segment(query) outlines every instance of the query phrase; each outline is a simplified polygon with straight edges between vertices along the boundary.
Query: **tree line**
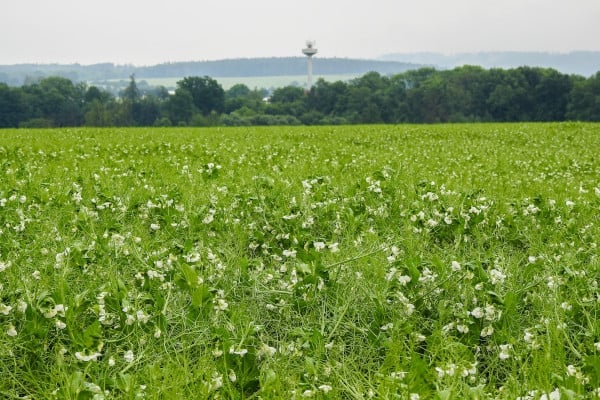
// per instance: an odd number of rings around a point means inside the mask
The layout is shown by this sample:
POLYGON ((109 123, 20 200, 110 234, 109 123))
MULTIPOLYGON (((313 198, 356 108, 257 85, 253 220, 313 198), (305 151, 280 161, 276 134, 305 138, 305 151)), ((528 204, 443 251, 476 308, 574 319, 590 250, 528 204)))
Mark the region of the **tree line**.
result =
POLYGON ((449 70, 423 68, 389 76, 371 72, 347 82, 318 80, 309 92, 294 86, 280 87, 268 95, 263 89, 251 89, 240 83, 225 91, 217 81, 209 77, 187 77, 179 81, 174 92, 170 93, 163 87, 139 90, 133 74, 126 89, 117 97, 99 88, 60 77, 50 77, 16 88, 0 83, 0 127, 127 126, 207 126, 327 124, 476 122, 559 121, 569 120, 600 121, 600 72, 588 78, 576 75, 566 75, 552 69, 526 67, 504 70, 465 66, 449 70))

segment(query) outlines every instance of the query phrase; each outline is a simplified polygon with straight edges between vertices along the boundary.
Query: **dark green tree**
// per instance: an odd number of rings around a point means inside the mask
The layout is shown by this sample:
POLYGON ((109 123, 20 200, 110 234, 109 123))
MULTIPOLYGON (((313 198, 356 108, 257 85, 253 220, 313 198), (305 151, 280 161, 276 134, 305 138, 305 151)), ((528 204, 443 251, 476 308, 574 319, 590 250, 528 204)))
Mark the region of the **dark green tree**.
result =
POLYGON ((112 126, 116 124, 114 115, 118 105, 116 104, 113 96, 108 92, 102 90, 95 86, 89 86, 85 92, 84 97, 84 122, 86 126, 112 126))
POLYGON ((372 92, 367 86, 351 85, 348 90, 347 99, 346 116, 354 123, 379 123, 383 122, 382 117, 381 96, 376 92, 372 92))
POLYGON ((495 84, 495 88, 491 91, 486 103, 490 115, 494 121, 502 122, 521 121, 528 121, 533 120, 533 115, 535 112, 532 83, 538 81, 536 73, 528 68, 520 68, 509 70, 491 69, 490 73, 495 84))
POLYGON ((190 122, 192 117, 197 111, 191 94, 185 89, 179 87, 166 103, 164 106, 166 113, 173 125, 188 125, 190 122))
POLYGON ((178 88, 185 90, 191 95, 194 106, 204 115, 208 115, 213 111, 220 113, 224 111, 225 101, 225 92, 219 83, 215 80, 207 76, 202 77, 187 77, 177 82, 178 88))
POLYGON ((600 71, 593 76, 587 79, 579 79, 574 82, 574 86, 570 96, 570 100, 568 106, 567 117, 572 120, 589 121, 600 121, 600 71))
POLYGON ((370 72, 349 82, 345 102, 346 114, 350 121, 357 123, 381 123, 391 119, 389 105, 386 101, 386 97, 385 93, 389 84, 389 79, 376 72, 370 72))
POLYGON ((277 115, 290 115, 297 118, 304 114, 307 110, 307 96, 303 88, 292 86, 286 86, 275 90, 269 100, 269 106, 266 111, 270 114, 277 115))
POLYGON ((141 94, 139 89, 135 80, 135 74, 130 74, 130 81, 128 85, 124 90, 122 94, 122 98, 127 101, 131 104, 138 102, 141 98, 141 94))
POLYGON ((491 78, 489 72, 481 67, 468 65, 460 67, 448 72, 447 78, 449 82, 448 96, 452 96, 446 100, 452 103, 450 121, 486 121, 490 119, 486 104, 488 97, 495 87, 495 83, 491 78))
POLYGON ((427 78, 417 86, 411 89, 407 96, 408 107, 410 111, 410 117, 413 122, 426 123, 433 123, 448 122, 453 110, 448 107, 448 86, 446 81, 441 73, 435 73, 427 78))
POLYGON ((84 117, 85 125, 88 126, 92 126, 101 127, 118 125, 116 117, 119 109, 119 105, 113 101, 109 102, 103 102, 95 98, 91 103, 86 104, 86 112, 84 117))
POLYGON ((230 99, 243 98, 248 97, 251 92, 251 90, 244 84, 239 83, 234 85, 229 89, 225 92, 226 98, 226 99, 230 99))
POLYGON ((138 125, 139 115, 140 110, 139 104, 142 97, 135 79, 135 74, 130 74, 130 81, 128 85, 120 94, 121 100, 118 104, 118 108, 115 116, 115 120, 118 125, 127 126, 134 126, 138 125))
POLYGON ((309 102, 309 108, 313 109, 325 115, 336 116, 342 115, 345 112, 348 92, 348 88, 347 84, 341 81, 337 81, 332 83, 328 82, 323 79, 319 79, 313 87, 309 95, 308 104, 309 102))
POLYGON ((18 127, 20 122, 26 118, 26 110, 22 92, 20 88, 12 88, 3 83, 0 83, 0 128, 14 127, 18 127))
POLYGON ((426 67, 415 70, 407 71, 401 75, 404 81, 406 89, 410 90, 418 86, 432 75, 439 73, 433 68, 429 67, 426 67))
POLYGON ((43 79, 37 83, 23 87, 26 102, 30 108, 29 118, 42 118, 51 121, 53 126, 79 126, 83 121, 83 108, 85 91, 83 90, 83 86, 76 86, 68 79, 60 77, 49 77, 43 79))
POLYGON ((112 95, 108 92, 102 90, 95 86, 89 86, 85 92, 84 97, 84 104, 90 104, 96 100, 102 103, 105 103, 112 99, 112 95))
POLYGON ((569 100, 569 96, 573 88, 573 83, 569 76, 562 74, 555 70, 551 69, 540 70, 541 77, 534 88, 534 99, 533 101, 535 105, 534 120, 539 121, 561 121, 565 119, 567 111, 567 107, 569 100))
POLYGON ((161 115, 161 104, 159 99, 155 96, 151 95, 147 95, 134 105, 134 114, 135 122, 137 126, 152 126, 161 115))
POLYGON ((292 103, 300 101, 304 98, 305 94, 304 89, 296 86, 284 86, 286 87, 277 88, 273 93, 270 99, 270 103, 292 103))
POLYGON ((259 90, 250 90, 245 84, 236 84, 225 92, 225 103, 224 110, 227 114, 244 108, 246 114, 249 109, 252 115, 262 112, 264 109, 264 104, 263 99, 266 94, 259 90))

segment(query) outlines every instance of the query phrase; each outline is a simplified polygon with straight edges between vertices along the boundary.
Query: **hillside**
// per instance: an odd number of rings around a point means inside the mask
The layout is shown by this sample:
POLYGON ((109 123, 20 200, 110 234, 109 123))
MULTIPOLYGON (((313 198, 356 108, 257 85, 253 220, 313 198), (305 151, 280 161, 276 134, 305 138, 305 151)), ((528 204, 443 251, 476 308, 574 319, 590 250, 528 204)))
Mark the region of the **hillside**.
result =
MULTIPOLYGON (((135 74, 137 79, 195 76, 230 77, 301 75, 306 73, 306 59, 302 57, 288 57, 284 58, 256 58, 234 59, 211 61, 198 61, 166 63, 150 66, 120 65, 108 63, 89 65, 71 64, 67 65, 59 64, 32 64, 0 65, 0 81, 14 86, 20 86, 28 81, 49 76, 61 76, 76 81, 93 82, 120 79, 127 79, 131 74, 135 74)), ((394 74, 421 67, 421 65, 406 62, 337 58, 323 58, 315 57, 314 62, 314 74, 323 75, 361 74, 374 71, 384 74, 394 74)))
POLYGON ((541 67, 552 68, 566 74, 575 74, 585 76, 591 76, 600 70, 600 51, 578 51, 567 53, 525 52, 483 52, 448 54, 426 52, 408 53, 395 53, 385 55, 379 58, 386 61, 409 62, 430 65, 443 69, 449 69, 464 65, 477 65, 487 68, 513 68, 521 66, 541 67))

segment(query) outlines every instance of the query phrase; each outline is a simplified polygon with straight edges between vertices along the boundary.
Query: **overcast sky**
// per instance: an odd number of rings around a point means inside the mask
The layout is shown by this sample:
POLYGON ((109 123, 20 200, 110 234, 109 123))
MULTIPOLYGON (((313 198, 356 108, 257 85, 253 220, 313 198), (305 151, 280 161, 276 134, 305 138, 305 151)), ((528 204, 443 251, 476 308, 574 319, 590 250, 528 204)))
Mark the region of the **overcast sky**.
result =
POLYGON ((51 62, 88 64, 99 62, 144 65, 173 61, 211 60, 244 57, 299 56, 306 39, 315 39, 321 57, 346 57, 373 58, 387 53, 433 51, 448 54, 473 51, 502 51, 506 50, 564 52, 575 50, 600 50, 600 0, 373 0, 353 2, 346 0, 108 0, 2 0, 0 30, 0 65, 26 62, 45 63, 51 62))

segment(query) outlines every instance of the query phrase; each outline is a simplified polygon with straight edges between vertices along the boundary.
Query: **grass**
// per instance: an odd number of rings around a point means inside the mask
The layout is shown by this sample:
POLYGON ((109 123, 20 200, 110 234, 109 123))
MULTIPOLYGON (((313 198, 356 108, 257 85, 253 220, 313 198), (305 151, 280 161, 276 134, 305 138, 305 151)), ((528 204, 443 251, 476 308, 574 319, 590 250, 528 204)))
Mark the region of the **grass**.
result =
POLYGON ((110 399, 159 398, 358 398, 504 398, 508 399, 591 398, 600 394, 599 262, 598 255, 600 191, 600 124, 567 124, 492 124, 421 126, 284 127, 265 128, 4 130, 0 134, 0 393, 6 398, 110 399))

